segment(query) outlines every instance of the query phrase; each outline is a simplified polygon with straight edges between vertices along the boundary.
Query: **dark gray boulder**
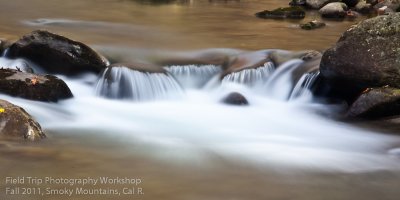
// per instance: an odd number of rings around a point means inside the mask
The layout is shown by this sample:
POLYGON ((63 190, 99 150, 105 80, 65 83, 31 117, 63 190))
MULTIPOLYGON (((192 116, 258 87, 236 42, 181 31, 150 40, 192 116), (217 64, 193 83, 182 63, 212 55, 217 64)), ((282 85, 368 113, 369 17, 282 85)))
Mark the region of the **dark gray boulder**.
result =
POLYGON ((20 139, 29 140, 33 141, 42 139, 46 137, 42 130, 40 125, 23 109, 4 100, 0 100, 0 139, 20 139))
POLYGON ((90 72, 99 73, 108 65, 108 61, 105 58, 98 54, 91 48, 84 44, 50 32, 42 30, 37 30, 24 36, 10 46, 7 56, 11 58, 16 58, 20 57, 29 59, 39 65, 45 70, 50 73, 69 75, 75 75, 84 72, 90 72))
POLYGON ((325 51, 322 57, 320 66, 321 74, 331 85, 331 87, 341 92, 348 97, 355 97, 363 90, 368 87, 378 87, 386 85, 393 87, 400 88, 400 13, 395 13, 383 16, 380 16, 363 21, 347 30, 340 38, 334 47, 325 51))
POLYGON ((237 92, 232 92, 222 99, 222 102, 226 104, 233 105, 247 105, 249 104, 246 98, 241 94, 237 92))
POLYGON ((351 117, 370 118, 378 118, 396 115, 400 115, 400 89, 387 87, 378 88, 368 89, 361 94, 353 104, 352 104, 347 113, 347 116, 351 117))
POLYGON ((65 82, 52 75, 39 75, 27 73, 12 69, 0 69, 0 93, 27 99, 40 101, 51 102, 56 102, 63 99, 71 98, 72 94, 65 82))

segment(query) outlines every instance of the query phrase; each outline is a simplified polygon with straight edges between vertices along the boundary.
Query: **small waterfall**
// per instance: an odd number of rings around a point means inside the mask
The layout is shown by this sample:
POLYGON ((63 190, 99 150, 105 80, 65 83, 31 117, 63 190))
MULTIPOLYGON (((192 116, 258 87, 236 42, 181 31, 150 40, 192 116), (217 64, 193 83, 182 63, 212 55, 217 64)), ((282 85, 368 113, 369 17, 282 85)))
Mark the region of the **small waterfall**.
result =
POLYGON ((304 62, 305 61, 303 61, 299 59, 295 59, 288 61, 279 66, 275 72, 271 75, 263 88, 267 91, 268 96, 282 100, 287 100, 289 97, 294 85, 292 78, 292 72, 304 62))
POLYGON ((147 100, 171 98, 182 94, 182 90, 180 86, 175 79, 167 74, 163 73, 156 73, 142 72, 134 70, 124 67, 113 67, 111 68, 107 68, 103 74, 96 87, 96 91, 97 95, 110 98, 117 99, 129 99, 137 101, 142 101, 147 100))
POLYGON ((222 69, 218 66, 212 65, 186 65, 182 66, 172 65, 174 66, 170 66, 163 68, 167 71, 175 77, 175 78, 183 87, 188 88, 200 88, 204 86, 209 80, 217 74, 221 73, 222 69))
POLYGON ((318 77, 320 73, 319 70, 318 71, 312 72, 307 73, 303 74, 293 89, 293 90, 289 98, 289 100, 293 100, 299 98, 312 95, 310 90, 314 83, 318 77))
POLYGON ((268 79, 272 73, 273 71, 274 73, 275 68, 274 64, 271 62, 266 62, 263 66, 253 69, 246 69, 236 72, 231 73, 225 76, 222 80, 222 84, 234 82, 234 83, 245 84, 251 86, 253 86, 257 84, 263 83, 268 80, 268 79))

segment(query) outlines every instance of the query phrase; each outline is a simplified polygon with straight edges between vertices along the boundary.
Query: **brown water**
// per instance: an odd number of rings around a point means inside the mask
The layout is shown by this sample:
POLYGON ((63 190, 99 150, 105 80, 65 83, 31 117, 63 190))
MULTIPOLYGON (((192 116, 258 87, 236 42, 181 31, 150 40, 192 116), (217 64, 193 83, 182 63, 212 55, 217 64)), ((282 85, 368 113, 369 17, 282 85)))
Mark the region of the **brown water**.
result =
MULTIPOLYGON (((158 159, 147 154, 152 151, 148 146, 127 144, 109 139, 83 134, 66 134, 61 131, 48 132, 49 137, 46 141, 37 143, 0 142, 0 189, 0 199, 166 199, 273 199, 342 200, 346 199, 381 200, 397 200, 400 195, 400 173, 396 170, 380 170, 369 172, 346 173, 334 171, 294 170, 283 170, 273 166, 258 166, 239 160, 225 158, 211 152, 206 156, 207 160, 182 161, 169 159, 167 155, 158 159), (138 187, 142 187, 145 195, 75 195, 71 197, 63 195, 14 195, 6 194, 6 187, 37 187, 31 184, 11 184, 6 182, 6 176, 44 178, 48 176, 72 178, 97 177, 101 176, 139 178, 143 181, 138 187)), ((188 1, 157 5, 139 4, 133 1, 123 0, 16 0, 8 1, 0 0, 0 36, 13 40, 30 31, 38 28, 50 30, 99 48, 129 49, 133 52, 152 50, 181 50, 223 47, 251 50, 271 48, 294 50, 314 49, 323 50, 332 45, 338 38, 355 21, 327 21, 327 27, 313 31, 304 31, 297 28, 297 24, 303 21, 279 20, 265 20, 254 17, 254 12, 288 5, 286 0, 210 1, 188 1), (46 25, 27 23, 38 19, 48 19, 50 23, 46 25)), ((129 184, 117 185, 106 184, 100 187, 88 185, 84 188, 116 188, 120 191, 125 187, 133 187, 129 184)), ((64 185, 41 184, 42 193, 45 187, 58 188, 76 188, 64 185)), ((315 13, 310 13, 304 21, 320 17, 315 13)))

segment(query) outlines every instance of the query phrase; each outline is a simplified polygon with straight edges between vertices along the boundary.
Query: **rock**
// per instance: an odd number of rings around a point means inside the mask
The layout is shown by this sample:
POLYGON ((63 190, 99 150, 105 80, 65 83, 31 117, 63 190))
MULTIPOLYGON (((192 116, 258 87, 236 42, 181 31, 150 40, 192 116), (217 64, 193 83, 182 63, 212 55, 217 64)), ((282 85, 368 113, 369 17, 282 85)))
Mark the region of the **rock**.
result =
POLYGON ((321 75, 327 79, 337 91, 342 91, 346 98, 353 98, 366 88, 371 87, 380 87, 386 85, 393 87, 400 88, 400 13, 395 13, 383 16, 380 16, 363 21, 347 30, 341 37, 334 47, 327 50, 323 54, 320 67, 321 75))
POLYGON ((241 94, 237 92, 233 92, 229 94, 224 98, 222 100, 223 103, 231 105, 247 105, 249 104, 246 98, 241 94))
POLYGON ((49 102, 57 102, 58 100, 70 98, 72 97, 72 94, 66 83, 54 76, 50 75, 38 75, 29 73, 21 72, 17 70, 9 69, 0 69, 0 93, 32 100, 42 101, 49 102))
POLYGON ((45 138, 46 137, 42 130, 40 126, 25 110, 4 100, 0 100, 0 138, 5 139, 24 139, 33 141, 45 138))
POLYGON ((125 67, 134 70, 142 72, 155 73, 166 73, 166 71, 160 66, 148 63, 136 62, 132 62, 128 63, 116 63, 109 66, 109 68, 118 67, 125 67))
POLYGON ((313 9, 319 9, 328 4, 329 3, 335 2, 339 2, 342 0, 306 0, 306 6, 307 6, 313 9))
POLYGON ((49 73, 54 73, 68 75, 75 75, 84 72, 90 72, 99 73, 105 68, 108 63, 105 59, 85 44, 71 40, 65 37, 42 30, 38 30, 24 36, 19 40, 10 46, 7 56, 11 58, 16 58, 21 57, 26 58, 36 63, 49 73))
POLYGON ((378 88, 368 89, 358 97, 356 101, 352 104, 347 113, 347 116, 351 117, 374 118, 378 118, 396 115, 400 115, 400 89, 394 88, 384 87, 382 88, 378 88))
POLYGON ((346 15, 347 6, 343 3, 336 2, 334 3, 330 3, 326 5, 319 10, 319 13, 323 16, 321 17, 330 18, 344 18, 346 15))
POLYGON ((274 66, 278 66, 290 60, 295 59, 300 59, 306 61, 314 60, 316 59, 320 59, 322 55, 320 52, 314 50, 294 51, 284 51, 276 50, 278 51, 273 51, 270 53, 269 54, 269 59, 276 65, 274 66))
POLYGON ((346 4, 348 7, 352 7, 356 6, 359 2, 359 0, 342 0, 342 2, 346 4))
POLYGON ((305 13, 304 9, 298 6, 292 6, 294 7, 289 7, 279 8, 271 11, 267 10, 262 11, 255 14, 256 16, 260 18, 271 19, 287 19, 285 18, 294 19, 302 19, 305 17, 305 13))
POLYGON ((374 9, 379 9, 384 7, 387 6, 385 10, 388 9, 387 12, 395 12, 398 8, 399 10, 400 4, 400 0, 380 0, 382 1, 378 1, 378 2, 375 6, 374 4, 374 9))
POLYGON ((353 11, 349 9, 350 10, 346 11, 346 15, 347 19, 353 20, 359 17, 360 15, 361 14, 355 11, 353 11))
POLYGON ((241 71, 245 69, 249 69, 256 68, 263 66, 266 62, 270 61, 269 56, 269 51, 265 51, 261 50, 262 51, 257 51, 251 52, 241 53, 235 56, 230 57, 223 67, 224 71, 222 77, 228 74, 235 72, 241 71))
POLYGON ((303 24, 298 25, 301 26, 299 27, 305 30, 311 30, 323 27, 326 25, 325 23, 320 21, 314 20, 303 24))
POLYGON ((366 2, 366 0, 363 0, 359 1, 355 7, 355 11, 359 12, 363 14, 367 14, 371 12, 372 10, 372 5, 366 2))
POLYGON ((306 0, 291 0, 293 1, 289 2, 289 5, 292 6, 305 6, 306 4, 306 0))
POLYGON ((9 47, 11 44, 8 40, 4 39, 0 39, 0 55, 3 55, 5 50, 8 48, 9 48, 9 47))
POLYGON ((366 0, 366 3, 371 4, 373 6, 377 4, 379 2, 377 1, 381 1, 379 0, 366 0))

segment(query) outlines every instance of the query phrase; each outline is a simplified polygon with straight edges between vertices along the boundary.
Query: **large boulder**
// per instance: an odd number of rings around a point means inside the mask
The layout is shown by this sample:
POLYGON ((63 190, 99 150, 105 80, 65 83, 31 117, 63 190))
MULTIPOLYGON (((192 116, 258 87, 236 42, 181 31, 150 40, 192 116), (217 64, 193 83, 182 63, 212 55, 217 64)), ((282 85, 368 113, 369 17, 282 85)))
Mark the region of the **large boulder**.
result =
POLYGON ((319 9, 328 4, 329 3, 335 2, 339 2, 342 0, 306 0, 306 6, 307 6, 313 9, 319 9))
POLYGON ((385 87, 381 88, 368 89, 358 97, 356 101, 352 104, 347 113, 347 116, 352 117, 373 118, 388 117, 386 116, 400 115, 400 89, 394 88, 385 87))
POLYGON ((16 58, 21 57, 26 58, 38 64, 49 73, 52 73, 68 75, 75 75, 84 72, 90 72, 99 73, 108 65, 108 61, 105 58, 98 54, 91 48, 84 44, 50 32, 41 30, 37 30, 24 36, 19 40, 10 46, 7 56, 11 58, 16 58))
POLYGON ((4 100, 0 100, 0 139, 24 139, 33 141, 41 139, 46 137, 42 130, 40 126, 25 110, 4 100))
POLYGON ((233 105, 247 105, 249 104, 246 98, 241 94, 237 92, 232 92, 222 99, 222 102, 226 104, 233 105))
POLYGON ((55 102, 62 99, 66 99, 72 97, 72 94, 65 82, 52 75, 39 75, 27 73, 12 69, 0 69, 0 93, 32 100, 51 102, 55 102))
POLYGON ((319 11, 322 17, 329 18, 343 18, 346 16, 346 12, 348 8, 346 4, 338 2, 334 2, 336 3, 330 3, 321 8, 319 11))
POLYGON ((384 16, 380 16, 366 20, 348 29, 341 37, 334 47, 325 51, 322 57, 320 68, 322 77, 326 79, 336 91, 340 91, 347 96, 351 98, 357 96, 359 92, 368 87, 378 87, 388 85, 395 87, 400 88, 400 13, 395 13, 384 16))
POLYGON ((291 7, 278 8, 276 9, 271 11, 267 10, 262 11, 255 14, 256 16, 260 18, 271 19, 303 19, 305 16, 305 10, 301 7, 297 6, 293 6, 291 7))

